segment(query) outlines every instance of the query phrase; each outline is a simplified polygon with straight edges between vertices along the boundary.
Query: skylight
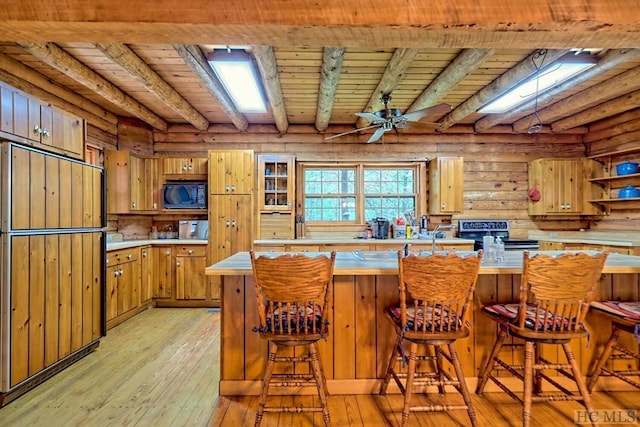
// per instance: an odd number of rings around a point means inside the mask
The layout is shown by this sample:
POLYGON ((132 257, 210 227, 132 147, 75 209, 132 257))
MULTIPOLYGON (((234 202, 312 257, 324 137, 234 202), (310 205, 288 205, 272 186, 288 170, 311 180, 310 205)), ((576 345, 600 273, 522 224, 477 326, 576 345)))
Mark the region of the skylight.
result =
POLYGON ((227 92, 240 112, 245 112, 262 113, 268 111, 265 103, 259 74, 250 55, 242 50, 215 50, 208 55, 208 60, 214 71, 223 84, 227 92))
POLYGON ((524 102, 529 100, 564 81, 578 74, 595 65, 595 60, 590 55, 577 55, 569 54, 541 69, 536 73, 523 81, 478 110, 479 113, 502 113, 524 102))

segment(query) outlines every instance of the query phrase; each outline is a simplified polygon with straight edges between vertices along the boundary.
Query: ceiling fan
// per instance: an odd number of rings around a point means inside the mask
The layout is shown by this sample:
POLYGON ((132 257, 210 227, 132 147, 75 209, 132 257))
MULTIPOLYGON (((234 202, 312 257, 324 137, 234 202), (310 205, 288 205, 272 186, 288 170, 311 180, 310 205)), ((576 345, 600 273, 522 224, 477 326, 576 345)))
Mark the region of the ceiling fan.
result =
MULTIPOLYGON (((326 137, 325 140, 331 139, 368 129, 377 128, 366 143, 371 143, 380 139, 385 132, 405 127, 408 122, 419 122, 420 119, 428 115, 448 113, 451 109, 451 106, 447 104, 438 104, 424 109, 418 110, 408 113, 402 114, 400 110, 396 108, 389 108, 388 105, 392 98, 390 94, 382 94, 381 99, 385 108, 374 113, 368 112, 357 112, 356 115, 372 122, 371 125, 346 132, 326 137)), ((437 125, 437 123, 432 123, 420 122, 420 124, 430 124, 437 125)))

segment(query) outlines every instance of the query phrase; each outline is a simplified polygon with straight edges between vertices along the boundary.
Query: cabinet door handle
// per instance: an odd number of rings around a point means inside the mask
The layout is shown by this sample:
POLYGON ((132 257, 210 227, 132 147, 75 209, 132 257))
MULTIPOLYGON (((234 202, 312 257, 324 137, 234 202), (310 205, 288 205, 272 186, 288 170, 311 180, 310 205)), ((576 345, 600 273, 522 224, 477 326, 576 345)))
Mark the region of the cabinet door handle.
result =
POLYGON ((127 259, 131 259, 132 258, 132 254, 127 254, 127 259))
POLYGON ((231 223, 232 227, 235 227, 236 225, 236 224, 235 220, 232 220, 231 223))
POLYGON ((180 261, 177 261, 176 263, 176 267, 177 265, 178 267, 181 265, 180 261))
POLYGON ((231 185, 231 191, 235 191, 235 185, 231 185))
POLYGON ((230 191, 230 189, 229 185, 226 185, 225 187, 225 191, 228 192, 230 191))
POLYGON ((52 132, 47 129, 43 129, 42 136, 43 139, 48 139, 48 137, 52 134, 50 133, 52 132))
POLYGON ((33 130, 34 134, 39 136, 41 133, 42 135, 43 129, 37 124, 35 124, 33 128, 33 130))
POLYGON ((134 203, 136 202, 132 203, 132 208, 136 208, 136 203, 134 203))
POLYGON ((192 255, 190 254, 193 254, 194 251, 193 250, 189 250, 188 253, 188 254, 192 255))
POLYGON ((168 249, 165 253, 165 255, 169 256, 170 254, 171 256, 171 253, 168 249))
POLYGON ((146 257, 147 256, 147 252, 145 251, 143 251, 142 254, 143 257, 146 257))
POLYGON ((230 222, 228 221, 226 221, 226 227, 229 227, 230 226, 230 222))

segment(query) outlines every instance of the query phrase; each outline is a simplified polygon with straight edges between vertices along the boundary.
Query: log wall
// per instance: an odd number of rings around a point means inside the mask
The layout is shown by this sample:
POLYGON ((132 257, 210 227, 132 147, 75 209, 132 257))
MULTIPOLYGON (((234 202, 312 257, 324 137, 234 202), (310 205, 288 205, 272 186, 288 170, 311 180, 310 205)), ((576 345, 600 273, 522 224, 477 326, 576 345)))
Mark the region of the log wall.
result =
MULTIPOLYGON (((560 136, 548 134, 528 135, 517 135, 504 133, 486 134, 400 134, 379 143, 369 144, 347 139, 324 141, 323 136, 302 126, 290 128, 286 136, 260 129, 246 133, 231 132, 221 127, 210 127, 209 132, 190 132, 183 126, 174 126, 166 133, 154 134, 154 150, 155 154, 203 153, 210 149, 254 149, 256 154, 271 153, 294 153, 298 161, 357 160, 374 161, 430 159, 439 156, 463 156, 465 177, 464 186, 464 213, 459 215, 454 215, 452 219, 509 219, 511 223, 513 237, 526 238, 529 230, 551 230, 555 231, 589 229, 595 224, 610 221, 609 217, 593 221, 583 218, 575 217, 564 219, 543 219, 531 218, 527 213, 528 182, 527 175, 527 161, 542 157, 581 157, 586 155, 586 145, 582 143, 583 135, 569 134, 560 136)), ((633 222, 621 222, 614 218, 616 229, 629 230, 640 225, 640 217, 633 213, 627 214, 635 217, 633 222)))

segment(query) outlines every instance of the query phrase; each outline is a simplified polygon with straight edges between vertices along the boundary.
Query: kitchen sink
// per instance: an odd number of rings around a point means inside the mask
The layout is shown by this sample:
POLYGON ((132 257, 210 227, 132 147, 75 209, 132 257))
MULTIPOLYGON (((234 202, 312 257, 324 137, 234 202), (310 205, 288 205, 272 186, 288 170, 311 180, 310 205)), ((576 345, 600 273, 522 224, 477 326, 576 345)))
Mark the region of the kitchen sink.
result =
POLYGON ((390 251, 353 251, 354 256, 363 261, 390 261, 397 260, 398 254, 397 256, 397 251, 393 251, 389 250, 390 251))

